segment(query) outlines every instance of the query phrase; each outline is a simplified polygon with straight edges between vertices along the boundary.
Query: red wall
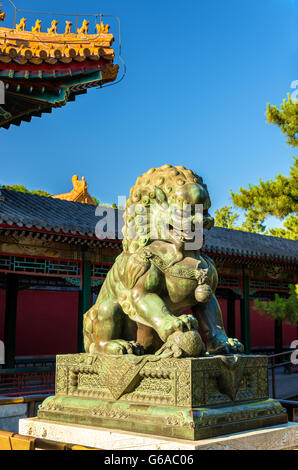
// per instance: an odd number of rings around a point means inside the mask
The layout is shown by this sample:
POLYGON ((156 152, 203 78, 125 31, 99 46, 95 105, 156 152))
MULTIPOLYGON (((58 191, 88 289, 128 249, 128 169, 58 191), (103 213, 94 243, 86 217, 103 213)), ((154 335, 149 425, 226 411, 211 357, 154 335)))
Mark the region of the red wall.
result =
POLYGON ((27 290, 19 292, 18 301, 16 339, 16 356, 31 355, 40 355, 70 353, 77 352, 77 326, 78 304, 78 292, 56 291, 27 290))
POLYGON ((294 326, 283 323, 283 345, 286 346, 290 346, 293 341, 298 339, 297 330, 297 326, 294 326))
POLYGON ((0 290, 0 340, 4 341, 4 331, 5 313, 5 304, 6 294, 5 290, 1 289, 0 290))
POLYGON ((225 328, 226 330, 227 328, 227 301, 224 299, 218 299, 218 302, 220 306, 222 312, 223 320, 225 328))
MULTIPOLYGON (((274 348, 274 319, 262 315, 254 309, 254 304, 252 300, 250 304, 251 338, 251 348, 270 347, 274 348)), ((289 325, 283 322, 283 347, 289 347, 292 341, 297 340, 297 327, 295 326, 289 325)), ((236 300, 235 307, 236 337, 241 340, 241 330, 240 307, 240 300, 236 300)), ((227 305, 227 301, 220 299, 219 302, 222 310, 225 327, 227 329, 226 313, 227 305)))
POLYGON ((253 301, 251 301, 250 304, 251 333, 251 347, 274 347, 274 319, 268 317, 264 315, 262 315, 253 308, 253 301))
MULTIPOLYGON (((20 356, 33 355, 52 355, 77 352, 77 323, 78 301, 78 292, 58 291, 27 290, 19 292, 18 303, 16 345, 16 355, 20 356)), ((253 309, 253 302, 251 302, 251 347, 274 347, 274 320, 260 314, 253 309)), ((283 323, 283 346, 288 347, 297 337, 297 327, 283 323)), ((0 288, 0 340, 4 340, 5 291, 0 288)), ((236 328, 236 337, 241 340, 240 325, 240 301, 236 299, 235 306, 236 328)), ((219 298, 219 303, 222 310, 225 327, 227 329, 227 301, 219 298)))
MULTIPOLYGON (((274 320, 259 313, 253 307, 253 300, 250 304, 251 332, 251 348, 258 348, 267 347, 274 348, 274 320)), ((297 327, 283 323, 283 345, 288 348, 293 340, 297 339, 297 327)), ((241 341, 241 328, 240 305, 240 300, 235 300, 235 328, 236 332, 235 336, 241 341)), ((222 312, 225 329, 227 330, 227 300, 223 299, 218 299, 222 312)), ((191 314, 191 309, 183 313, 191 314)))

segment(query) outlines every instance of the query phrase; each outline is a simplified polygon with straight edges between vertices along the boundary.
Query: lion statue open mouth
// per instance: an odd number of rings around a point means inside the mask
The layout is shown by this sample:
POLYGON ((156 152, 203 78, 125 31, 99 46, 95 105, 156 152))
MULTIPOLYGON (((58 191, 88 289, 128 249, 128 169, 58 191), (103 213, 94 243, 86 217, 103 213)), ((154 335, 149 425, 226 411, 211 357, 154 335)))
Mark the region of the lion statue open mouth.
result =
POLYGON ((202 179, 192 171, 180 166, 172 166, 168 164, 158 168, 153 168, 138 178, 136 184, 131 189, 126 204, 123 249, 108 274, 95 304, 84 316, 84 343, 86 352, 113 354, 168 354, 177 357, 183 356, 196 357, 201 355, 206 351, 210 354, 225 354, 243 352, 243 345, 236 339, 228 338, 224 329, 221 310, 214 294, 217 286, 217 272, 212 260, 198 249, 186 249, 186 244, 194 241, 194 228, 199 217, 195 209, 199 204, 202 209, 201 214, 202 228, 209 229, 213 226, 213 221, 208 212, 211 204, 207 188, 202 179), (206 341, 206 349, 197 330, 202 332, 206 341), (192 315, 183 314, 187 309, 192 309, 192 315))

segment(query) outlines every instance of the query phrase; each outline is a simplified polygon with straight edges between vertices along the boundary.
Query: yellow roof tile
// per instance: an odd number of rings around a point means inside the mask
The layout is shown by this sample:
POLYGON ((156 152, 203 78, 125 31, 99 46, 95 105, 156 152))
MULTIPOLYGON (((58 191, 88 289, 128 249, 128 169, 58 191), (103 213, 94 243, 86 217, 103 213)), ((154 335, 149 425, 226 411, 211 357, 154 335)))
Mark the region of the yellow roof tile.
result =
POLYGON ((89 34, 87 20, 83 21, 82 27, 77 30, 77 33, 71 32, 72 22, 66 21, 65 33, 61 34, 57 33, 57 29, 58 21, 53 20, 46 33, 41 31, 41 21, 37 19, 32 31, 26 31, 26 19, 22 18, 15 29, 0 27, 0 62, 7 63, 14 62, 24 64, 28 62, 35 64, 39 64, 43 62, 51 63, 51 59, 64 63, 68 63, 74 60, 79 62, 88 58, 92 60, 98 60, 103 59, 107 61, 112 61, 114 57, 114 51, 111 47, 114 40, 114 36, 108 32, 110 27, 102 23, 96 25, 97 34, 89 34))

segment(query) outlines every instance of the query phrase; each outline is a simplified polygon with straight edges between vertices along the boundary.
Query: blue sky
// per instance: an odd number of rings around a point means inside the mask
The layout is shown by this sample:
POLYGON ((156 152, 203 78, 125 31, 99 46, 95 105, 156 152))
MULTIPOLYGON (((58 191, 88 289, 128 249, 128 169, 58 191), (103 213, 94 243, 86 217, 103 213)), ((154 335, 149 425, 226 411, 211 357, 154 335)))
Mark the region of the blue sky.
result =
MULTIPOLYGON (((235 191, 261 179, 273 178, 278 173, 288 174, 294 150, 287 145, 285 138, 276 127, 266 124, 265 111, 267 102, 279 105, 290 90, 291 81, 298 79, 298 2, 294 0, 105 0, 99 2, 89 0, 84 7, 76 0, 57 1, 14 0, 18 8, 73 13, 111 13, 120 16, 122 32, 122 54, 127 66, 127 75, 121 83, 101 90, 93 89, 65 107, 41 118, 0 132, 1 165, 0 184, 23 184, 31 189, 43 189, 53 194, 70 191, 72 174, 84 175, 88 182, 90 193, 102 202, 115 202, 118 195, 127 195, 137 176, 151 167, 166 163, 181 164, 194 170, 203 177, 209 188, 214 210, 230 203, 229 188, 235 191)), ((116 32, 116 23, 110 22, 112 32, 116 32)))

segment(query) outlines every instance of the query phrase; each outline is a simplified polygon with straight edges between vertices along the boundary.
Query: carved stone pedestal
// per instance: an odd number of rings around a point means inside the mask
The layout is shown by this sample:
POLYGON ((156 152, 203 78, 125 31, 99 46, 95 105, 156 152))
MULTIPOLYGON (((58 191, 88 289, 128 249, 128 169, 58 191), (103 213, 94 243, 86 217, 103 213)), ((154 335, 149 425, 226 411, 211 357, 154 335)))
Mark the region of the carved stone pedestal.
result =
POLYGON ((38 410, 38 418, 68 423, 100 427, 181 439, 195 440, 286 423, 287 414, 278 401, 268 398, 267 358, 262 356, 208 356, 200 358, 164 358, 156 356, 114 356, 90 354, 57 355, 56 395, 45 400, 38 410))

